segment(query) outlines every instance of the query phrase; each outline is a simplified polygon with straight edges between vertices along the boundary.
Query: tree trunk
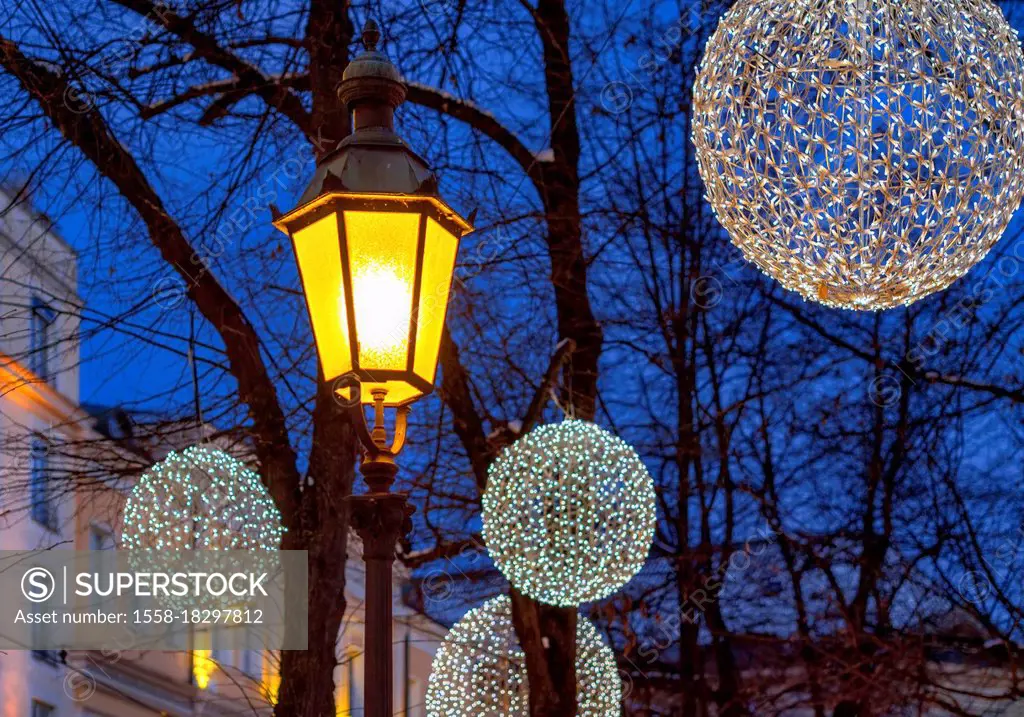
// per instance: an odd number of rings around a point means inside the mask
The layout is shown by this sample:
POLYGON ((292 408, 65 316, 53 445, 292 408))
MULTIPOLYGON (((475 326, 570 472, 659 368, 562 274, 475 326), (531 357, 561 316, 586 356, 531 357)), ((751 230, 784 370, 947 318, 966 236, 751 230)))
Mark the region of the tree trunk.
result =
MULTIPOLYGON (((582 239, 582 223, 579 201, 579 173, 580 141, 576 116, 574 80, 570 55, 570 23, 564 2, 560 0, 539 0, 534 16, 543 49, 544 70, 551 127, 552 161, 541 165, 541 190, 547 226, 547 241, 551 264, 551 280, 554 287, 559 338, 575 340, 576 349, 565 370, 566 398, 580 418, 593 419, 596 412, 598 362, 602 346, 602 331, 593 314, 588 293, 586 260, 582 239)), ((572 717, 577 714, 576 675, 575 663, 577 610, 541 604, 513 591, 513 615, 517 633, 525 653, 530 689, 530 708, 532 717, 572 717)))

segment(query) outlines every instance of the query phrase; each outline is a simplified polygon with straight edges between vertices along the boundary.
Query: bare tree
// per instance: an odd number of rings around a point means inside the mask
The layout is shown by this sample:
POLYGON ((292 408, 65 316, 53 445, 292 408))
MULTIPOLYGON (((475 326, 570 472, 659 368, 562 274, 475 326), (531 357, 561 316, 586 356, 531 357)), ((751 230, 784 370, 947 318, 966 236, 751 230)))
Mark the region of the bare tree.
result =
MULTIPOLYGON (((730 245, 704 201, 689 138, 690 94, 703 44, 724 8, 708 2, 484 3, 428 0, 400 9, 385 4, 216 2, 178 6, 139 0, 96 0, 71 8, 20 2, 9 10, 0 39, 5 96, 14 98, 2 119, 4 156, 39 202, 83 237, 83 277, 102 305, 83 309, 83 335, 103 363, 139 377, 138 361, 194 358, 205 419, 245 433, 288 529, 286 547, 310 551, 310 651, 283 654, 279 715, 331 714, 336 639, 344 614, 344 571, 356 444, 328 387, 321 387, 289 247, 269 226, 270 204, 288 205, 320 158, 349 133, 349 118, 335 91, 361 23, 372 14, 387 32, 386 49, 411 81, 400 132, 436 166, 455 205, 478 212, 478 232, 464 240, 441 358, 440 400, 418 405, 400 480, 420 510, 402 558, 419 572, 428 608, 448 618, 505 585, 483 554, 476 522, 488 467, 500 449, 533 425, 567 410, 607 424, 640 449, 657 482, 660 523, 647 567, 622 594, 590 609, 620 654, 632 714, 771 715, 794 709, 866 715, 934 705, 965 715, 982 656, 1016 670, 1021 600, 1014 546, 1021 398, 1018 224, 985 262, 949 291, 911 307, 875 316, 831 311, 800 302, 752 270, 730 245), (959 676, 934 671, 941 650, 973 655, 959 676), (459 590, 430 593, 437 575, 459 590)), ((574 715, 576 611, 541 605, 513 591, 515 626, 526 655, 533 715, 574 715)), ((183 371, 140 397, 194 415, 193 379, 183 371)), ((1019 700, 1021 685, 1004 671, 985 676, 993 699, 1019 700)))

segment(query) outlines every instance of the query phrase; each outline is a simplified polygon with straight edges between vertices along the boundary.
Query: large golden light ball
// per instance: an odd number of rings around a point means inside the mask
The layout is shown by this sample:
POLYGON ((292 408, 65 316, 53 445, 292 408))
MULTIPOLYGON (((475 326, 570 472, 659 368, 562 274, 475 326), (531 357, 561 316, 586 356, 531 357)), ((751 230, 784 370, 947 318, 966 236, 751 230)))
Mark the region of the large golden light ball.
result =
POLYGON ((856 309, 882 309, 909 303, 949 286, 985 256, 1003 232, 1024 195, 1024 57, 1017 34, 991 0, 737 0, 708 41, 695 85, 692 136, 707 196, 717 216, 745 257, 787 288, 828 305, 856 309))

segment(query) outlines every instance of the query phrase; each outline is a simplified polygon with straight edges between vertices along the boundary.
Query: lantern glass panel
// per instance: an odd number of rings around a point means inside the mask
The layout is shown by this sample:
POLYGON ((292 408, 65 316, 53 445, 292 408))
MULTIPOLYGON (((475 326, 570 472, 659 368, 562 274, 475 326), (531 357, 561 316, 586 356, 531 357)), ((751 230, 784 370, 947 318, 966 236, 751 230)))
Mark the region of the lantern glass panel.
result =
POLYGON ((358 344, 358 366, 365 371, 403 371, 407 369, 420 218, 420 213, 390 212, 344 211, 344 220, 351 281, 351 296, 354 310, 355 334, 358 344))
POLYGON ((337 216, 332 213, 294 232, 294 244, 305 293, 309 307, 312 325, 325 379, 331 380, 353 369, 348 327, 346 297, 343 288, 342 267, 338 233, 337 216))
POLYGON ((419 302, 416 324, 416 337, 414 363, 414 372, 432 385, 436 374, 438 352, 448 304, 458 245, 458 238, 448 231, 432 218, 427 218, 419 302))

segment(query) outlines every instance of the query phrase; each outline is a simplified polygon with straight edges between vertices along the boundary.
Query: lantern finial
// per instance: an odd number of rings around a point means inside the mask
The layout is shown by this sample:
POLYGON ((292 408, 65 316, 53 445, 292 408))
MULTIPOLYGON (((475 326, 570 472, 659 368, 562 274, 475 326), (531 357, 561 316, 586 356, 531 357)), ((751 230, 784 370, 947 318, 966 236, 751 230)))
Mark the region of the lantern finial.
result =
POLYGON ((367 21, 362 32, 362 41, 365 51, 352 59, 344 71, 338 91, 340 99, 348 105, 353 112, 353 127, 356 131, 370 127, 393 128, 393 110, 405 100, 406 87, 400 72, 387 56, 378 49, 381 34, 379 26, 372 19, 367 21))
POLYGON ((365 24, 362 33, 362 42, 367 52, 375 52, 381 36, 379 25, 370 17, 365 24))

